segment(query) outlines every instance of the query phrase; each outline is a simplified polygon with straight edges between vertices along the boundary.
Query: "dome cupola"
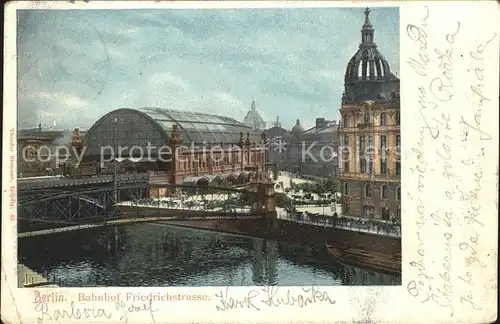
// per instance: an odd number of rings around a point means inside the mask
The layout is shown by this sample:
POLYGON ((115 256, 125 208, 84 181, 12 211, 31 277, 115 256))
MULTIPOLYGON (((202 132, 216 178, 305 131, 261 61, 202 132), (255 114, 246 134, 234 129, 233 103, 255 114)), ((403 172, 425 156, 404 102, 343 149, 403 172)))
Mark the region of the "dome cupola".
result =
POLYGON ((261 130, 265 129, 266 125, 265 121, 264 120, 260 114, 256 109, 256 105, 255 100, 252 100, 251 107, 251 108, 248 112, 244 118, 244 124, 256 130, 261 130))
POLYGON ((389 64, 382 54, 378 51, 377 46, 374 40, 374 29, 369 18, 370 11, 367 7, 364 12, 365 16, 365 20, 361 30, 361 42, 358 50, 350 60, 347 66, 345 77, 345 91, 343 101, 352 102, 364 100, 381 100, 394 99, 395 92, 399 93, 399 79, 391 72, 389 64))
POLYGON ((300 123, 300 121, 298 118, 296 121, 296 125, 292 128, 291 133, 291 134, 296 135, 300 134, 300 133, 304 132, 304 128, 303 127, 300 123))

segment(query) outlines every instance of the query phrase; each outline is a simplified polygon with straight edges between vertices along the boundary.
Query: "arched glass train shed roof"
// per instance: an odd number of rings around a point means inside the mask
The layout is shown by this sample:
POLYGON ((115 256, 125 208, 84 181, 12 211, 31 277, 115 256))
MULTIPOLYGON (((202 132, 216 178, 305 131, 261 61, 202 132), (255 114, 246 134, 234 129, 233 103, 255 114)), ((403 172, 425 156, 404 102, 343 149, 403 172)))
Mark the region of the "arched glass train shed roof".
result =
MULTIPOLYGON (((156 148, 168 145, 171 136, 173 125, 177 125, 177 130, 180 136, 181 144, 188 146, 194 143, 199 145, 202 143, 226 146, 239 143, 240 133, 244 133, 242 138, 247 139, 247 132, 251 142, 258 142, 262 139, 260 132, 256 132, 242 123, 228 117, 196 112, 147 107, 138 109, 121 108, 108 113, 99 119, 88 131, 83 144, 86 148, 85 155, 100 155, 102 150, 109 152, 113 146, 116 151, 120 146, 122 150, 122 156, 129 156, 128 151, 132 147, 139 147, 144 150, 149 146, 156 148)), ((136 148, 129 154, 135 156, 140 150, 136 148)))

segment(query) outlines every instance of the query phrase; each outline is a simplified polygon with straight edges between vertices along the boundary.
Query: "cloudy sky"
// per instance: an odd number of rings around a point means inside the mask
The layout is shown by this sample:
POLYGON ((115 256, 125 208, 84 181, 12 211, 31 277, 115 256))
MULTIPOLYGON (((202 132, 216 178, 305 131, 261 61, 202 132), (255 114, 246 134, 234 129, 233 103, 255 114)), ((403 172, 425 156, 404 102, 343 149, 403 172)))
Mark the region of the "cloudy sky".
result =
MULTIPOLYGON (((95 120, 107 112, 124 107, 137 108, 147 106, 214 113, 242 120, 249 108, 253 97, 265 121, 275 120, 278 114, 285 126, 292 127, 297 117, 306 126, 312 126, 316 117, 337 119, 346 64, 358 48, 364 16, 362 8, 312 8, 308 9, 280 9, 168 10, 18 10, 18 96, 19 128, 34 127, 39 122, 46 127, 56 125, 57 129, 89 128, 95 120)), ((373 8, 370 17, 375 29, 375 41, 396 74, 399 74, 399 10, 395 8, 373 8)))

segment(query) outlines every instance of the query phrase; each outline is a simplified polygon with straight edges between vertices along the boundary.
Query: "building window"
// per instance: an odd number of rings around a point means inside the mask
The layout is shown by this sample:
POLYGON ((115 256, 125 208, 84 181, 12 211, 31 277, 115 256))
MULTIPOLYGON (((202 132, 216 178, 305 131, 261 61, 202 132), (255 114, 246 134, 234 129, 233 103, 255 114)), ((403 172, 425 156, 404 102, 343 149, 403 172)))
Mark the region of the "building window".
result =
POLYGON ((360 158, 360 173, 366 173, 366 159, 362 158, 361 160, 360 158))
POLYGON ((365 124, 369 124, 370 120, 370 118, 369 114, 364 114, 364 119, 363 117, 364 123, 365 124))
POLYGON ((349 184, 345 183, 343 185, 343 191, 344 195, 349 195, 349 190, 348 185, 349 184))
POLYGON ((346 173, 350 172, 349 171, 349 162, 347 161, 345 161, 343 165, 343 171, 346 173))
POLYGON ((401 145, 400 139, 400 135, 396 135, 396 149, 399 150, 401 145))
POLYGON ((349 120, 347 116, 344 116, 343 121, 343 126, 344 128, 348 128, 349 126, 349 120))
POLYGON ((385 175, 387 174, 387 163, 385 158, 381 158, 380 165, 380 174, 385 175))
POLYGON ((387 199, 389 194, 389 190, 387 185, 382 185, 380 191, 381 189, 381 198, 387 199))
POLYGON ((374 207, 372 206, 363 206, 363 216, 366 217, 373 217, 374 213, 374 207))
POLYGON ((399 201, 401 200, 401 188, 399 187, 397 187, 396 192, 396 200, 399 201))
POLYGON ((396 212, 396 220, 399 220, 400 222, 401 218, 401 209, 398 208, 396 212))
POLYGON ((387 207, 382 207, 382 219, 385 220, 389 220, 389 208, 387 207))
POLYGON ((395 116, 396 118, 396 125, 399 126, 400 126, 400 112, 398 112, 400 111, 396 112, 395 116))
POLYGON ((368 136, 368 147, 370 150, 373 149, 373 136, 368 136))
POLYGON ((345 146, 349 145, 349 139, 348 135, 344 135, 343 138, 343 145, 345 146))
POLYGON ((386 113, 382 112, 380 115, 380 126, 386 126, 386 113))
POLYGON ((364 153, 365 147, 365 136, 359 136, 359 150, 360 154, 364 153))
POLYGON ((372 197, 372 191, 373 189, 371 184, 370 183, 366 183, 368 184, 365 184, 364 189, 364 193, 365 197, 370 198, 372 197))
POLYGON ((396 175, 399 175, 397 176, 401 175, 401 163, 400 161, 396 161, 395 166, 396 171, 396 175))
POLYGON ((380 146, 381 154, 384 154, 387 146, 387 136, 385 135, 381 135, 380 138, 380 146))

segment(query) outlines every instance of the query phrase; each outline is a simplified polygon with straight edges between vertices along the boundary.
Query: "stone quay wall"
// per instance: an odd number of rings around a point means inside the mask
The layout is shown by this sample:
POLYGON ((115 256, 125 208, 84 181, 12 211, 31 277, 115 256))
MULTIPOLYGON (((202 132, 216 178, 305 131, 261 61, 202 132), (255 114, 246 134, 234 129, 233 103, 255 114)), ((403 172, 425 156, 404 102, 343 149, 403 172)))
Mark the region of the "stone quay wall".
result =
POLYGON ((401 252, 401 239, 397 237, 386 236, 377 234, 338 229, 307 224, 303 224, 282 220, 251 219, 247 220, 243 219, 225 219, 227 220, 165 221, 165 223, 178 226, 209 230, 276 240, 286 242, 308 245, 319 248, 324 248, 326 243, 332 244, 340 249, 351 248, 356 248, 391 255, 401 252))

